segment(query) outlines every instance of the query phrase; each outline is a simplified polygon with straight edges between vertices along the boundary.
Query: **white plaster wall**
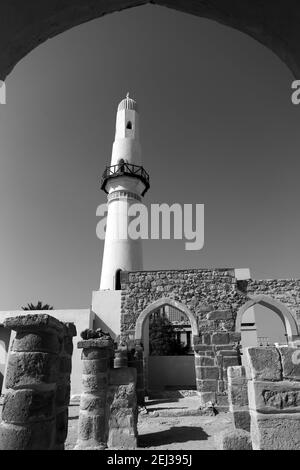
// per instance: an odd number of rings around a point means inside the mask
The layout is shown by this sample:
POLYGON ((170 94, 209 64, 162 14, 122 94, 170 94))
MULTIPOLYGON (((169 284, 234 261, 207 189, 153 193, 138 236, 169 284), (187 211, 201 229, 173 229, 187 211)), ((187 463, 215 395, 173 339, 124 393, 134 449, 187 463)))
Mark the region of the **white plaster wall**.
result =
POLYGON ((103 291, 93 291, 92 296, 92 311, 95 316, 94 319, 94 329, 101 328, 106 332, 109 332, 114 339, 120 334, 121 328, 121 290, 114 291, 112 290, 103 291))

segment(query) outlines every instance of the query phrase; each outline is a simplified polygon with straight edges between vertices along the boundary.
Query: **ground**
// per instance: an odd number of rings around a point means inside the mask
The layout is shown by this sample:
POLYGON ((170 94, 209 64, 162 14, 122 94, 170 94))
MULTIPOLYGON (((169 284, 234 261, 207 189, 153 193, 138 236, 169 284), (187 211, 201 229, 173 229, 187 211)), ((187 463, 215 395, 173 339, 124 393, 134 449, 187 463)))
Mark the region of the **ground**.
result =
MULTIPOLYGON (((214 436, 224 430, 230 428, 231 421, 229 413, 221 413, 214 416, 205 415, 203 416, 199 415, 197 397, 187 397, 178 399, 153 400, 150 402, 146 403, 147 414, 140 414, 138 423, 139 443, 139 448, 143 449, 174 450, 211 450, 216 449, 214 436)), ((77 431, 79 406, 74 404, 69 407, 69 430, 65 448, 69 450, 74 448, 77 437, 77 431)))

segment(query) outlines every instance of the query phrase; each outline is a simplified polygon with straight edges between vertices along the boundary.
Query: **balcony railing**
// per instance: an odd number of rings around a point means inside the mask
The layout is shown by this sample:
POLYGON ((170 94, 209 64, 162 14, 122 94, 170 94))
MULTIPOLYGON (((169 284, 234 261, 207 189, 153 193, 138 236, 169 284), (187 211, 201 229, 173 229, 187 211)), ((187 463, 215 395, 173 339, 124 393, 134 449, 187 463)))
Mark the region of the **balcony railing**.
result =
POLYGON ((127 176, 134 177, 140 179, 143 183, 145 187, 144 192, 143 190, 142 197, 150 187, 150 180, 148 174, 142 166, 131 164, 125 162, 114 165, 106 167, 102 176, 101 183, 101 187, 107 194, 106 185, 108 180, 120 176, 127 176))

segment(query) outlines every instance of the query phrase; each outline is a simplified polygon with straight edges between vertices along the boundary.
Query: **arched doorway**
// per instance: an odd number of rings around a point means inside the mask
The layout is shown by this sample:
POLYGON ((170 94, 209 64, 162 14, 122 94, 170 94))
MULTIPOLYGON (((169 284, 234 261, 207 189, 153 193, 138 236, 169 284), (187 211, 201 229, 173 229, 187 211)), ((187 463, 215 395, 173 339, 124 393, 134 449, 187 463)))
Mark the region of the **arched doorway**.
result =
POLYGON ((270 346, 276 344, 284 345, 298 338, 299 334, 298 328, 296 320, 288 309, 284 305, 268 296, 260 295, 251 299, 238 310, 236 321, 236 331, 241 332, 241 344, 242 348, 249 347, 270 346))
POLYGON ((144 359, 144 378, 146 395, 151 395, 151 392, 159 393, 168 390, 196 389, 195 364, 193 346, 193 337, 198 335, 198 331, 197 322, 194 316, 185 305, 168 298, 163 298, 152 303, 140 314, 136 323, 135 334, 135 340, 143 345, 144 359))

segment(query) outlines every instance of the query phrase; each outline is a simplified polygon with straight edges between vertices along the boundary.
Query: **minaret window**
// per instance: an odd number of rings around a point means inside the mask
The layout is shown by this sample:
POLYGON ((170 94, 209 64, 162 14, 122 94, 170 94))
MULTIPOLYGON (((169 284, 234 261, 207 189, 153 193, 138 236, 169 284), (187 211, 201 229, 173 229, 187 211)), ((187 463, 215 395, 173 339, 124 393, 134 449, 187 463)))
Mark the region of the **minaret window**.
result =
POLYGON ((132 125, 131 121, 128 121, 127 125, 126 126, 127 129, 132 129, 132 125))

